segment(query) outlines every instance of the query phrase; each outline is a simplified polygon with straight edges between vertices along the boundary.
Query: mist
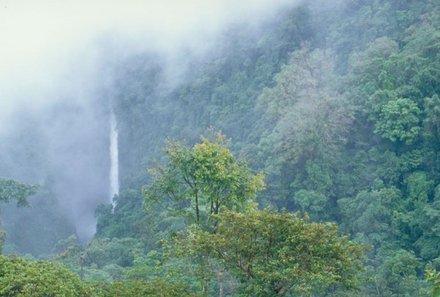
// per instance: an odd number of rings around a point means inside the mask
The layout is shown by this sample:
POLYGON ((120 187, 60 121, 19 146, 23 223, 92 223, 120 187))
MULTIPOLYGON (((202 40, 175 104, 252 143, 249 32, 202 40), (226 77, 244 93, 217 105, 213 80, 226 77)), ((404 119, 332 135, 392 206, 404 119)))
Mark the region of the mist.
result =
MULTIPOLYGON (((245 0, 237 1, 228 0, 136 1, 32 1, 0 0, 0 117, 2 121, 0 128, 0 176, 6 176, 30 183, 37 183, 43 186, 44 192, 30 199, 32 209, 18 209, 9 205, 1 215, 8 233, 34 214, 36 204, 51 201, 48 207, 55 207, 57 212, 62 213, 65 224, 73 226, 74 231, 81 241, 87 241, 94 235, 96 222, 94 212, 97 205, 112 202, 110 151, 111 107, 112 86, 114 82, 113 66, 135 55, 150 52, 160 55, 165 71, 164 83, 170 88, 184 78, 190 61, 208 56, 211 49, 222 42, 221 33, 233 24, 246 24, 258 29, 285 7, 295 5, 298 1, 245 0)), ((68 227, 59 231, 61 238, 72 230, 68 227)), ((50 221, 50 215, 43 214, 41 220, 50 221)), ((11 234, 7 237, 13 241, 17 239, 17 234, 11 234)), ((52 230, 39 230, 42 234, 52 230)))

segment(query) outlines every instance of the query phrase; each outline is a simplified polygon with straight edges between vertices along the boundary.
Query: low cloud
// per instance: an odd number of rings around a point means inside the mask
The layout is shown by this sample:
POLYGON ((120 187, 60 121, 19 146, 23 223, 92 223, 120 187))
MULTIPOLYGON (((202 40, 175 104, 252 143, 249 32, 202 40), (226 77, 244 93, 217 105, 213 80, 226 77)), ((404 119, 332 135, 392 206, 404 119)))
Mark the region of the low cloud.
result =
MULTIPOLYGON (((109 189, 103 189, 108 181, 109 168, 106 143, 108 139, 108 112, 98 110, 105 100, 98 98, 107 86, 109 73, 105 71, 112 64, 130 56, 148 51, 159 52, 166 62, 180 71, 185 64, 181 52, 189 52, 192 56, 208 52, 209 47, 218 42, 222 31, 232 24, 243 23, 258 26, 275 16, 281 8, 293 5, 300 1, 284 0, 128 0, 65 1, 53 0, 0 0, 0 141, 4 141, 20 130, 20 125, 26 126, 25 121, 29 119, 38 124, 39 136, 44 144, 41 153, 48 160, 40 163, 48 167, 54 183, 54 190, 76 225, 77 231, 83 239, 90 238, 94 229, 94 208, 98 203, 107 202, 109 189)), ((9 174, 19 178, 29 171, 24 168, 14 170, 14 164, 23 163, 15 153, 14 145, 5 144, 0 150, 5 164, 11 164, 8 169, 0 168, 0 175, 9 174)), ((45 176, 37 176, 37 182, 44 180, 45 176)))

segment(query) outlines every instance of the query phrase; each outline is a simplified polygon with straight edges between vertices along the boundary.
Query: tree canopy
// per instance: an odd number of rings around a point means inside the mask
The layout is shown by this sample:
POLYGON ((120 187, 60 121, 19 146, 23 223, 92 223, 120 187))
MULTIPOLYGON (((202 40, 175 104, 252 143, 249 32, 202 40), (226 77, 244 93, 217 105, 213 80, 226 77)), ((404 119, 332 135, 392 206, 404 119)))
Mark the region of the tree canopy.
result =
POLYGON ((165 149, 168 160, 167 164, 149 170, 154 179, 152 184, 144 187, 145 202, 147 205, 155 201, 165 203, 169 200, 174 203, 174 207, 190 211, 187 213, 198 223, 210 221, 210 215, 219 213, 221 209, 232 209, 239 210, 244 208, 249 201, 255 198, 258 191, 262 190, 264 186, 263 177, 261 173, 253 175, 245 163, 236 160, 229 149, 224 135, 218 132, 212 140, 202 137, 202 141, 191 148, 176 142, 169 142, 165 149))
POLYGON ((28 206, 27 198, 32 195, 36 193, 38 186, 32 185, 28 185, 18 182, 14 180, 0 177, 0 202, 9 202, 14 201, 20 206, 28 206))
POLYGON ((297 294, 311 296, 317 292, 323 292, 330 287, 338 287, 355 288, 359 280, 358 275, 362 266, 361 261, 365 246, 349 241, 347 237, 339 235, 335 224, 322 224, 310 222, 307 217, 291 213, 266 210, 241 213, 230 211, 222 212, 215 216, 219 223, 214 232, 204 231, 194 225, 183 237, 176 239, 175 246, 182 253, 215 258, 235 277, 241 285, 240 291, 248 296, 291 296, 297 294))
MULTIPOLYGON (((16 202, 18 206, 27 206, 28 204, 27 198, 37 192, 38 186, 34 185, 28 185, 18 182, 14 180, 0 177, 0 201, 5 203, 9 202, 14 201, 16 202)), ((6 235, 0 224, 0 253, 1 253, 4 240, 6 235)))

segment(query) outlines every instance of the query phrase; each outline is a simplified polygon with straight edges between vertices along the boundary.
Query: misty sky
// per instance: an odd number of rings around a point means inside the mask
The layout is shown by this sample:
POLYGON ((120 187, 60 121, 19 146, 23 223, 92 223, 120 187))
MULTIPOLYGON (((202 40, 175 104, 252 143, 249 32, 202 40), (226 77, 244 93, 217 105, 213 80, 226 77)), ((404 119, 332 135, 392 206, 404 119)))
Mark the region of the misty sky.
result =
MULTIPOLYGON (((185 64, 178 52, 191 52, 192 57, 209 52, 209 47, 220 41, 220 33, 231 24, 245 22, 257 26, 276 15, 274 14, 285 5, 293 5, 300 0, 81 0, 0 0, 0 142, 3 146, 1 159, 10 166, 13 178, 23 179, 30 171, 26 168, 28 160, 21 160, 16 150, 27 150, 21 143, 9 144, 7 139, 27 126, 39 131, 28 132, 44 144, 41 154, 55 178, 53 189, 67 210, 80 238, 89 238, 94 234, 94 208, 100 203, 109 201, 107 190, 109 174, 106 143, 109 131, 99 96, 104 93, 109 74, 104 70, 111 68, 111 64, 138 53, 156 51, 166 58, 167 72, 181 72, 177 76, 184 74, 185 64), (39 123, 37 128, 32 122, 39 123)), ((44 173, 38 173, 35 182, 44 182, 44 173)), ((175 77, 167 77, 171 82, 175 77)), ((0 168, 0 176, 5 168, 0 168)))
POLYGON ((172 52, 182 45, 196 48, 211 38, 229 23, 243 20, 257 22, 262 18, 268 17, 279 7, 295 1, 281 0, 127 0, 122 1, 106 0, 87 1, 81 0, 37 0, 0 0, 0 116, 4 117, 13 108, 24 103, 28 106, 35 108, 58 98, 51 93, 57 93, 57 89, 62 88, 64 78, 69 71, 92 72, 104 52, 96 47, 102 37, 112 42, 120 53, 126 55, 149 48, 155 48, 165 52, 172 52), (78 66, 79 60, 83 66, 78 66))

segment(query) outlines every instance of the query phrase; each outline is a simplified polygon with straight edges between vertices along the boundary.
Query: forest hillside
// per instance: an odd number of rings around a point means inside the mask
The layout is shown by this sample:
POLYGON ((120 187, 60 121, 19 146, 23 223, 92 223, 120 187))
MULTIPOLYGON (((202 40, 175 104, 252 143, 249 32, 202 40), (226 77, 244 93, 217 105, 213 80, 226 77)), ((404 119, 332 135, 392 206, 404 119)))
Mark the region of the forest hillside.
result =
MULTIPOLYGON (((381 297, 440 296, 440 203, 440 2, 436 0, 417 1, 413 0, 344 0, 336 1, 314 0, 289 6, 257 25, 238 21, 223 29, 207 53, 178 52, 174 58, 182 62, 170 65, 167 55, 151 49, 116 60, 105 69, 111 72, 111 87, 100 89, 92 105, 105 116, 113 112, 118 138, 119 192, 107 203, 86 203, 96 217, 96 232, 90 241, 79 239, 75 226, 58 204, 56 183, 48 179, 39 187, 26 185, 7 179, 0 179, 0 201, 6 229, 5 256, 0 256, 0 296, 336 296, 381 297), (10 204, 46 200, 18 221, 20 211, 10 204), (41 244, 32 230, 38 226, 50 231, 41 244), (28 254, 28 258, 15 257, 13 253, 28 254)), ((90 156, 95 156, 108 172, 110 165, 96 146, 90 156)), ((23 147, 36 151, 44 145, 28 139, 23 147)), ((89 178, 84 178, 92 197, 95 192, 89 178)), ((98 120, 93 129, 99 130, 104 123, 98 120)), ((103 184, 104 177, 99 176, 92 180, 103 184)), ((103 137, 100 145, 105 146, 110 140, 103 137)), ((42 156, 37 166, 46 167, 42 156)))

